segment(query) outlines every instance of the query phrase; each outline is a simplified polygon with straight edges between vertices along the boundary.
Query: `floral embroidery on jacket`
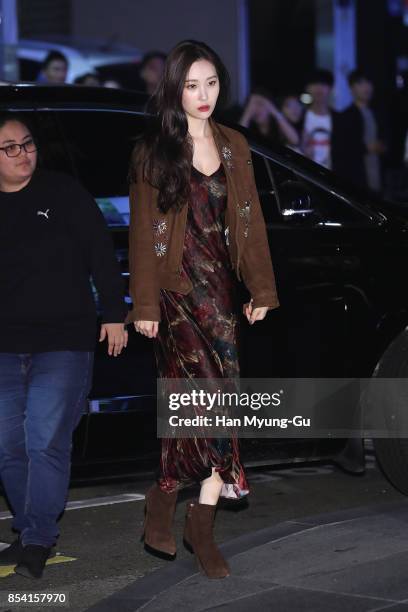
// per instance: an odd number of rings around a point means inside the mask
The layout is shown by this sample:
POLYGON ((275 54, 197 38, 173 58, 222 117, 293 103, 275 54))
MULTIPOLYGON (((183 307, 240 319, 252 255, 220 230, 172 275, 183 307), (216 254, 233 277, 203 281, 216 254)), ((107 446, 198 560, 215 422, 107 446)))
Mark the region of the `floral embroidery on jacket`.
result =
POLYGON ((156 219, 153 222, 153 228, 154 232, 156 235, 160 235, 164 234, 167 229, 167 224, 166 220, 162 220, 156 219))
POLYGON ((161 241, 156 242, 154 246, 155 252, 158 257, 161 257, 165 255, 167 250, 167 246, 166 241, 165 234, 167 230, 167 224, 166 220, 162 219, 154 219, 153 224, 153 231, 156 238, 161 241))
POLYGON ((245 226, 244 229, 244 237, 247 238, 249 231, 250 207, 251 209, 251 200, 246 200, 248 201, 245 201, 243 206, 239 208, 239 216, 244 219, 245 226))
POLYGON ((224 145, 221 150, 222 155, 226 162, 227 168, 232 169, 233 168, 232 153, 231 149, 225 145, 224 145))
POLYGON ((155 243, 155 247, 154 245, 156 255, 159 257, 161 257, 165 255, 167 250, 167 246, 165 243, 161 242, 157 243, 155 243))

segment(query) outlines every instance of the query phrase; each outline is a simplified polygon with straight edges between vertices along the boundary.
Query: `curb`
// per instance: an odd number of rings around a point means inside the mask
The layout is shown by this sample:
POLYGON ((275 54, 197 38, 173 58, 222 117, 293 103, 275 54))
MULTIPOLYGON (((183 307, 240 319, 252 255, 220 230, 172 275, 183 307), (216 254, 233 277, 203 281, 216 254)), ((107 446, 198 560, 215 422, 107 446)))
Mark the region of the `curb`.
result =
MULTIPOLYGON (((373 506, 365 506, 306 517, 296 520, 285 521, 274 526, 265 528, 239 537, 220 545, 220 549, 227 558, 244 553, 251 549, 291 535, 306 532, 319 526, 345 522, 359 519, 365 516, 371 516, 401 510, 405 515, 408 510, 408 501, 384 503, 373 506)), ((134 612, 150 602, 159 594, 175 586, 198 572, 194 559, 185 559, 172 562, 170 566, 159 569, 137 580, 119 591, 88 608, 86 612, 110 612, 114 610, 121 610, 121 612, 134 612)))

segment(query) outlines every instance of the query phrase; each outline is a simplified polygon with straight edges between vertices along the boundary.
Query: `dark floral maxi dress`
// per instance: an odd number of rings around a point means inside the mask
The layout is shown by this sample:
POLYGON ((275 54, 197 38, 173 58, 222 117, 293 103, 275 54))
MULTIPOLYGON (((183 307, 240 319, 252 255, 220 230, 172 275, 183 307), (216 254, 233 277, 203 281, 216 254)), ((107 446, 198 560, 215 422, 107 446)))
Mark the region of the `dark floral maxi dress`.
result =
MULTIPOLYGON (((182 276, 190 278, 193 286, 192 291, 186 295, 162 289, 160 298, 161 318, 157 339, 154 344, 159 378, 239 378, 239 368, 237 348, 237 317, 235 280, 228 253, 225 235, 224 221, 227 198, 227 187, 225 173, 222 165, 209 177, 192 166, 191 175, 191 197, 188 210, 182 264, 182 276)), ((158 479, 159 486, 168 493, 211 476, 213 466, 224 482, 220 496, 236 499, 248 494, 249 488, 239 457, 238 442, 235 435, 225 438, 163 438, 158 479)))

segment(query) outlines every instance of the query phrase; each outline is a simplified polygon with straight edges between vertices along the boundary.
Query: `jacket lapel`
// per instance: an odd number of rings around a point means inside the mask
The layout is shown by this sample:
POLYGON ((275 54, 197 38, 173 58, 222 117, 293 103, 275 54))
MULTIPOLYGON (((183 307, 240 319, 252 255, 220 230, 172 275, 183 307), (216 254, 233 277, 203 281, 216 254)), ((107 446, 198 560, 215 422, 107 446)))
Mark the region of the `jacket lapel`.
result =
POLYGON ((231 256, 238 277, 240 280, 239 267, 239 257, 242 250, 241 237, 239 229, 239 211, 240 203, 237 191, 237 183, 234 153, 234 147, 222 129, 222 127, 210 118, 210 123, 213 133, 215 143, 217 147, 220 159, 224 169, 227 180, 227 212, 225 220, 226 227, 228 227, 229 235, 228 245, 230 250, 231 256))

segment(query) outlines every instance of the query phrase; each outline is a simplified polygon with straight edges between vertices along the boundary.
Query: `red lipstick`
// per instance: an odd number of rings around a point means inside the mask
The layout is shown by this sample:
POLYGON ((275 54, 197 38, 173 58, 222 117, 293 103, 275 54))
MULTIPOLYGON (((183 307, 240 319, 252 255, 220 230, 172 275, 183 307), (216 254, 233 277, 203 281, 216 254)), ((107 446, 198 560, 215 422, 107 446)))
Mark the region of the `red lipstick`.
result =
POLYGON ((208 105, 204 105, 199 107, 198 106, 198 110, 202 112, 205 112, 209 110, 210 108, 210 106, 208 105))

